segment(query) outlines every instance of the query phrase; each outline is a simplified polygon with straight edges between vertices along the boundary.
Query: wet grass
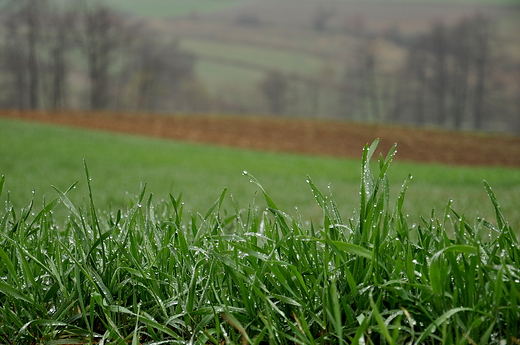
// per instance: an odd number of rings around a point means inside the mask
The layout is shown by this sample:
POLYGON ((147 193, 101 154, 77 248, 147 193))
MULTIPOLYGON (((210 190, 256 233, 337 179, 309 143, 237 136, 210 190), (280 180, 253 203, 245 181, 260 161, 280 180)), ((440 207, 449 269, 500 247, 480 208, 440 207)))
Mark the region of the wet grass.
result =
MULTIPOLYGON (((99 209, 92 192, 97 182, 85 162, 84 167, 87 190, 83 204, 75 204, 68 198, 74 186, 56 190, 57 198, 50 198, 41 209, 31 204, 18 211, 8 200, 0 212, 0 342, 10 344, 110 343, 115 344, 343 344, 347 343, 404 344, 509 344, 519 342, 520 247, 513 229, 505 220, 495 194, 486 182, 484 187, 497 218, 495 223, 476 218, 474 225, 448 203, 444 211, 422 219, 420 224, 410 224, 403 208, 411 177, 405 179, 392 204, 388 172, 395 150, 370 165, 377 141, 364 148, 359 176, 358 211, 344 218, 331 194, 321 192, 309 176, 306 183, 322 213, 319 221, 307 222, 302 215, 291 217, 281 209, 255 177, 244 170, 244 177, 260 190, 261 199, 244 208, 223 206, 227 191, 223 191, 208 211, 195 215, 186 213, 181 197, 170 195, 167 200, 156 200, 142 187, 125 208, 117 210, 99 209), (52 211, 61 205, 70 215, 64 223, 57 222, 52 211)), ((6 183, 3 177, 0 181, 0 194, 6 183)))

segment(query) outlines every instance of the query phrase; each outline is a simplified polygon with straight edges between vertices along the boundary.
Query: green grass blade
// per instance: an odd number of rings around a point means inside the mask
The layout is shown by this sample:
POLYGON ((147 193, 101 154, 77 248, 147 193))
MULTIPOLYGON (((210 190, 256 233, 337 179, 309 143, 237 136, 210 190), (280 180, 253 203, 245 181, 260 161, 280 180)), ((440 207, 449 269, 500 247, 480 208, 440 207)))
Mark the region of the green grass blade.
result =
POLYGON ((29 296, 28 296, 18 289, 13 287, 10 285, 6 283, 2 282, 0 282, 0 292, 10 296, 28 303, 33 304, 34 302, 33 298, 29 296))
POLYGON ((395 344, 393 337, 391 336, 386 324, 382 316, 381 315, 377 306, 373 299, 372 295, 370 295, 370 304, 372 311, 373 314, 379 327, 379 329, 382 334, 386 340, 389 344, 395 344))
MULTIPOLYGON (((365 258, 371 261, 372 261, 372 253, 371 251, 367 249, 357 245, 339 241, 330 241, 330 243, 340 250, 346 252, 365 258)), ((323 243, 323 240, 319 240, 322 241, 323 243)))
POLYGON ((425 330, 416 341, 415 344, 418 345, 420 344, 424 341, 438 328, 443 324, 450 318, 457 313, 464 311, 470 311, 473 309, 469 308, 454 308, 446 312, 439 317, 425 329, 425 330))
POLYGON ((2 195, 3 189, 5 185, 5 175, 2 175, 0 178, 0 196, 2 195))
POLYGON ((438 294, 442 294, 443 290, 444 278, 446 271, 446 267, 443 267, 442 255, 446 253, 455 252, 470 254, 477 254, 480 250, 476 247, 465 245, 452 245, 454 246, 447 247, 441 250, 434 254, 431 260, 429 270, 430 283, 433 292, 438 294))
POLYGON ((271 198, 266 192, 264 188, 256 178, 251 174, 244 170, 243 175, 249 177, 250 181, 260 188, 266 201, 268 207, 275 210, 279 210, 278 206, 277 206, 271 198))
POLYGON ((497 223, 500 230, 504 229, 505 224, 505 220, 501 210, 500 206, 494 193, 490 186, 486 180, 483 181, 487 193, 493 205, 495 210, 497 223))
POLYGON ((53 186, 52 186, 59 195, 59 197, 61 201, 77 219, 81 219, 81 217, 77 209, 72 202, 66 195, 67 191, 73 188, 78 182, 76 182, 65 192, 60 191, 57 187, 53 186))
POLYGON ((18 278, 18 274, 16 270, 14 265, 1 246, 0 247, 0 258, 2 262, 6 267, 10 276, 14 281, 15 282, 17 287, 20 287, 20 282, 18 278))

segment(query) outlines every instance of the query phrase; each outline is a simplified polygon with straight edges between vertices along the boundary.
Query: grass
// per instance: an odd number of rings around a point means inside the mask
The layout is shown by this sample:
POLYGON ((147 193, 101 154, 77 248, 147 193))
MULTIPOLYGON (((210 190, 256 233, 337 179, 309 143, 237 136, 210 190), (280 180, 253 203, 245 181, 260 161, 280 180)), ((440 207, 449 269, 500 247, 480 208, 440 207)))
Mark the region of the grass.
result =
MULTIPOLYGON (((103 0, 100 2, 122 12, 144 17, 154 17, 158 18, 163 17, 186 16, 195 13, 203 13, 216 11, 226 9, 244 4, 250 0, 221 0, 217 1, 209 0, 177 0, 173 1, 157 0, 103 0)), ((51 4, 57 4, 61 6, 70 6, 70 2, 66 0, 52 0, 51 4)), ((8 4, 8 0, 0 0, 0 9, 8 4)))
POLYGON ((212 42, 211 40, 197 39, 185 39, 181 41, 181 48, 197 55, 241 61, 258 66, 267 70, 280 70, 288 74, 295 73, 301 75, 313 77, 319 73, 327 63, 327 60, 303 54, 301 52, 285 51, 279 49, 262 47, 251 45, 236 43, 212 42))
MULTIPOLYGON (((403 209, 410 178, 407 178, 396 195, 394 205, 390 204, 389 168, 395 153, 394 149, 376 163, 370 164, 376 144, 363 148, 357 210, 349 219, 341 216, 338 205, 329 193, 323 194, 309 177, 306 182, 323 214, 318 222, 307 223, 302 216, 291 217, 282 210, 253 175, 243 172, 260 192, 268 209, 256 206, 223 208, 225 189, 207 211, 193 217, 185 212, 181 198, 170 195, 167 200, 157 201, 143 187, 124 209, 100 210, 92 194, 97 182, 88 164, 84 165, 87 190, 83 205, 74 204, 69 197, 70 189, 56 190, 56 197, 39 210, 30 205, 18 212, 8 200, 0 213, 0 342, 8 344, 77 344, 81 343, 142 344, 359 344, 510 344, 519 342, 520 247, 513 231, 504 218, 494 192, 486 183, 485 188, 498 220, 494 224, 480 219, 472 226, 469 219, 450 208, 417 224, 410 224, 403 209), (60 204, 66 207, 70 215, 62 225, 56 221, 52 211, 60 204)), ((0 195, 6 181, 3 177, 0 181, 0 195)))
POLYGON ((247 0, 223 0, 218 1, 210 0, 178 0, 174 1, 154 0, 105 0, 106 5, 110 6, 118 10, 135 14, 140 16, 155 17, 185 16, 195 13, 203 13, 226 9, 244 4, 247 0))
MULTIPOLYGON (((82 159, 86 159, 90 167, 96 203, 101 208, 124 208, 138 192, 140 183, 148 183, 147 190, 159 200, 168 198, 168 194, 178 195, 183 192, 187 210, 199 211, 208 209, 225 187, 242 209, 248 206, 256 189, 240 174, 245 169, 261 180, 273 199, 289 214, 295 214, 295 206, 310 219, 320 218, 321 210, 313 201, 304 178, 309 174, 320 189, 327 189, 329 184, 342 213, 346 215, 358 207, 357 193, 359 185, 357 160, 269 153, 175 142, 117 134, 66 128, 54 126, 0 119, 0 175, 6 175, 6 185, 3 200, 9 197, 17 208, 25 207, 33 198, 37 205, 57 194, 51 185, 63 190, 76 181, 80 181, 68 197, 76 204, 81 203, 87 190, 82 174, 82 159)), ((395 194, 405 177, 411 172, 415 175, 404 206, 412 221, 418 223, 421 216, 429 217, 432 208, 439 212, 443 211, 448 200, 453 199, 453 205, 462 213, 494 220, 495 216, 482 184, 483 178, 489 182, 502 202, 503 211, 514 228, 520 228, 520 212, 516 206, 520 203, 520 169, 460 167, 400 162, 398 154, 393 167, 391 184, 395 194)), ((226 198, 225 205, 232 206, 231 198, 226 198)))
MULTIPOLYGON (((195 12, 202 13, 212 12, 226 9, 242 5, 250 0, 222 0, 218 1, 210 0, 178 0, 174 1, 154 0, 105 0, 106 4, 118 10, 146 17, 159 17, 182 16, 190 15, 195 12)), ((457 2, 467 3, 488 4, 493 4, 516 5, 516 0, 457 0, 457 2)), ((454 2, 454 0, 430 0, 438 3, 446 2, 454 2)), ((403 1, 418 1, 416 0, 400 0, 403 1)), ((389 1, 387 0, 378 0, 381 1, 389 1)))
POLYGON ((263 109, 265 101, 264 97, 260 94, 258 85, 266 76, 265 72, 244 67, 236 66, 208 60, 198 60, 195 69, 197 75, 205 84, 210 95, 217 98, 222 101, 229 102, 229 104, 241 106, 245 109, 263 109))
POLYGON ((327 65, 334 70, 341 70, 339 63, 333 63, 326 59, 316 57, 296 51, 283 50, 252 45, 218 42, 202 39, 183 39, 180 45, 182 49, 195 55, 204 57, 197 62, 196 73, 206 84, 211 94, 222 97, 227 96, 234 99, 233 103, 237 102, 234 98, 243 99, 245 108, 262 109, 263 101, 263 96, 259 94, 259 84, 267 77, 267 72, 271 70, 280 71, 288 75, 293 74, 317 79, 327 65), (234 61, 245 64, 244 66, 233 64, 234 61), (244 97, 236 97, 237 93, 242 93, 244 97), (218 95, 224 90, 228 92, 223 95, 218 95), (222 60, 231 61, 223 64, 222 60), (255 66, 254 69, 248 66, 255 66))

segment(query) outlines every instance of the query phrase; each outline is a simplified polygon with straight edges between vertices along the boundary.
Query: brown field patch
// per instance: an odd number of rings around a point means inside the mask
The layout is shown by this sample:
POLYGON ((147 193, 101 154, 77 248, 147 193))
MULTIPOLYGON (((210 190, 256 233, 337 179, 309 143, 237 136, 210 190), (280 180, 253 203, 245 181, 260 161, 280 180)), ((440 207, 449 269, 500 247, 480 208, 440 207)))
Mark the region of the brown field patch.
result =
POLYGON ((420 129, 409 127, 354 123, 339 121, 319 121, 315 120, 260 117, 204 116, 200 115, 186 116, 173 116, 115 112, 49 112, 7 111, 0 111, 0 116, 35 121, 78 127, 126 133, 185 141, 212 144, 249 149, 354 158, 360 158, 361 147, 380 137, 380 150, 385 153, 394 143, 398 143, 398 160, 419 162, 440 163, 455 165, 471 165, 520 167, 520 138, 501 135, 482 134, 420 129))

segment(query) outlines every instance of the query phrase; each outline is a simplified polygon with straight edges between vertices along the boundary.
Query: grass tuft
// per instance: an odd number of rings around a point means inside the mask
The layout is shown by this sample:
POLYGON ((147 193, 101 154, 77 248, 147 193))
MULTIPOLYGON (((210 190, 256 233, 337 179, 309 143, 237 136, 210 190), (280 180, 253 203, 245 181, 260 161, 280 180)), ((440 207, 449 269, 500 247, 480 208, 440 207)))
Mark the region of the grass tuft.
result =
MULTIPOLYGON (((225 189, 207 213, 192 215, 184 214, 181 196, 154 203, 144 184, 127 209, 100 213, 95 207, 88 168, 84 166, 88 188, 87 200, 80 206, 68 199, 75 185, 62 192, 56 188, 58 196, 35 214, 33 202, 18 212, 8 199, 0 214, 0 344, 79 344, 83 343, 140 344, 370 344, 507 344, 520 342, 520 246, 513 230, 505 220, 491 186, 483 182, 497 215, 497 225, 478 218, 473 226, 448 205, 440 218, 434 213, 420 224, 409 224, 402 206, 411 177, 405 179, 393 208, 390 203, 388 171, 395 153, 395 147, 373 167, 371 161, 378 141, 363 150, 359 210, 348 220, 343 219, 331 194, 323 194, 308 176, 308 185, 323 214, 320 222, 306 223, 301 215, 293 218, 280 209, 259 182, 248 172, 243 173, 262 190, 267 208, 259 209, 254 203, 247 208, 222 209, 225 189), (70 214, 65 222, 57 222, 53 211, 63 204, 70 214)), ((5 183, 3 176, 0 180, 0 194, 5 183)))

